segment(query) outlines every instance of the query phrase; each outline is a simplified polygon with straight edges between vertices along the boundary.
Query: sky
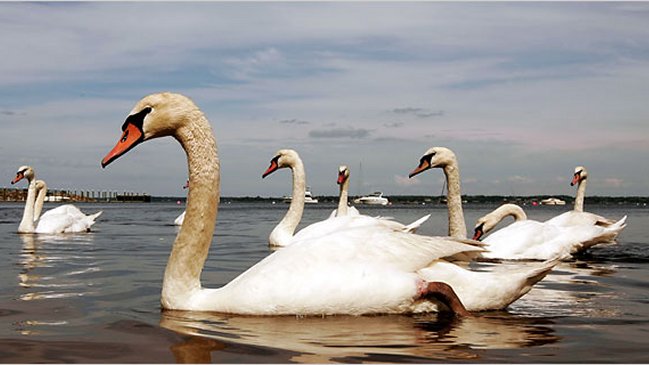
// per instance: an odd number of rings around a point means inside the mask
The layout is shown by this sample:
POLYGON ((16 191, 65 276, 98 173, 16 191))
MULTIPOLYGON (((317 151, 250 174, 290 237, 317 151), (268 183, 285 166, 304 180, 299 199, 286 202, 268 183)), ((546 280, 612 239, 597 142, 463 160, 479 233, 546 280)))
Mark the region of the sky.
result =
POLYGON ((407 176, 430 146, 451 147, 459 160, 463 195, 574 195, 575 189, 569 185, 575 165, 585 165, 589 172, 587 195, 649 196, 649 2, 208 2, 1 2, 0 11, 0 166, 7 187, 20 165, 31 165, 51 189, 141 192, 159 196, 182 196, 187 173, 185 154, 173 138, 157 139, 140 145, 102 170, 99 162, 119 139, 121 125, 136 102, 147 94, 163 91, 179 92, 192 98, 211 121, 218 144, 221 167, 221 189, 224 196, 279 196, 291 194, 290 170, 280 170, 262 180, 261 175, 278 149, 294 148, 304 160, 308 183, 314 195, 337 195, 337 167, 343 164, 351 167, 350 195, 359 195, 379 190, 388 195, 440 195, 444 173, 436 168, 409 180, 407 176))

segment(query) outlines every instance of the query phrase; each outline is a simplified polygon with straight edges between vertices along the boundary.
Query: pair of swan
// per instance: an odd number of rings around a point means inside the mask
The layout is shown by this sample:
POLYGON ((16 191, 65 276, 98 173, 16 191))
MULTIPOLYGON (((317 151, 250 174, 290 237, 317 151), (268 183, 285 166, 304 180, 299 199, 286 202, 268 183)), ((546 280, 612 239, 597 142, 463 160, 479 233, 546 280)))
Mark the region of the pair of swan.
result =
POLYGON ((328 219, 313 224, 304 228, 295 234, 296 229, 300 222, 304 211, 306 183, 306 174, 303 162, 297 152, 291 149, 281 149, 272 157, 269 168, 262 174, 263 178, 282 168, 289 168, 292 173, 292 198, 288 210, 282 219, 272 231, 269 237, 269 245, 275 247, 284 247, 289 245, 294 241, 325 235, 343 229, 346 224, 354 226, 380 224, 393 230, 407 232, 414 232, 430 215, 424 217, 408 225, 404 225, 395 221, 385 218, 362 215, 356 208, 348 206, 349 169, 344 165, 339 167, 338 172, 337 184, 341 186, 338 207, 330 215, 328 219), (348 219, 332 219, 337 217, 357 217, 348 219))
MULTIPOLYGON (((487 250, 481 253, 482 257, 493 259, 527 259, 544 260, 556 258, 564 259, 577 252, 582 251, 596 244, 611 242, 624 227, 625 217, 618 222, 614 222, 590 213, 583 212, 583 199, 585 186, 586 170, 581 166, 576 169, 572 185, 581 182, 577 195, 575 211, 565 213, 546 222, 527 220, 524 211, 519 207, 512 204, 506 205, 479 219, 476 225, 474 239, 481 239, 483 234, 493 229, 501 220, 510 215, 514 216, 517 222, 498 231, 483 240, 487 250)), ((460 238, 466 238, 466 228, 462 208, 459 166, 455 154, 450 149, 443 147, 433 147, 423 155, 417 168, 411 172, 410 177, 432 168, 442 168, 447 179, 448 193, 447 199, 449 226, 449 236, 460 238)))
POLYGON ((28 182, 28 192, 23 216, 18 229, 18 233, 29 233, 50 234, 71 233, 88 232, 95 221, 102 213, 102 211, 90 215, 86 215, 75 206, 70 204, 63 205, 45 212, 41 215, 43 205, 47 191, 47 184, 42 180, 36 180, 34 169, 29 166, 21 166, 18 170, 16 176, 10 183, 14 184, 25 178, 28 182))
MULTIPOLYGON (((261 315, 302 315, 396 313, 435 311, 446 306, 456 314, 468 315, 467 309, 472 310, 469 300, 459 300, 459 289, 443 282, 427 269, 437 259, 461 253, 483 250, 472 241, 443 237, 427 237, 394 230, 379 224, 341 229, 322 236, 296 240, 286 247, 269 255, 221 288, 209 289, 201 287, 200 277, 212 240, 220 195, 220 167, 215 139, 209 122, 197 106, 188 98, 180 94, 160 93, 147 96, 137 103, 122 126, 122 135, 116 146, 102 159, 102 167, 106 166, 142 142, 159 137, 172 136, 177 139, 187 154, 190 184, 185 220, 174 243, 164 274, 161 297, 162 307, 168 309, 209 311, 261 315)), ((544 276, 556 263, 538 266, 536 277, 523 279, 522 288, 529 290, 530 282, 544 276)), ((332 222, 352 220, 355 216, 332 217, 332 222)), ((506 297, 492 292, 491 296, 506 297)), ((513 297, 522 295, 519 290, 513 297)))

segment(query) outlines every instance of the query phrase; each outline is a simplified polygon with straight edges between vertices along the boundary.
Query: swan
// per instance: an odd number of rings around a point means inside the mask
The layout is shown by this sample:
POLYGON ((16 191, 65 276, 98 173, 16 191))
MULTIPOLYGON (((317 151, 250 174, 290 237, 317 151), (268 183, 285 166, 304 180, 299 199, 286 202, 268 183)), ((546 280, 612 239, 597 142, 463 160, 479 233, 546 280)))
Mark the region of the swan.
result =
MULTIPOLYGON (((185 211, 183 211, 174 221, 174 225, 181 226, 184 220, 185 215, 185 211)), ((187 189, 189 186, 189 181, 188 179, 183 187, 183 189, 187 189)))
POLYGON ((599 215, 583 211, 585 192, 587 182, 588 172, 584 166, 577 166, 574 171, 573 179, 570 184, 572 186, 577 185, 577 191, 573 210, 561 214, 546 221, 547 222, 555 225, 566 226, 579 225, 586 224, 607 227, 623 225, 626 216, 625 216, 617 222, 599 215))
POLYGON ((20 166, 15 177, 11 182, 12 185, 25 178, 28 182, 28 192, 23 216, 18 228, 18 233, 28 233, 51 234, 88 232, 95 221, 102 213, 102 211, 89 215, 86 215, 75 206, 70 204, 63 205, 48 211, 41 215, 43 204, 47 191, 47 184, 42 180, 35 180, 35 170, 30 166, 20 166))
POLYGON ((318 237, 343 229, 345 224, 350 224, 356 227, 375 224, 381 224, 397 231, 414 232, 430 215, 424 217, 407 226, 397 222, 384 218, 361 215, 355 208, 347 210, 347 204, 349 169, 344 166, 340 167, 337 181, 340 186, 340 197, 338 207, 326 220, 314 223, 304 228, 295 234, 296 229, 300 222, 304 211, 306 176, 304 165, 297 151, 290 149, 280 149, 273 157, 267 170, 262 175, 262 179, 282 168, 289 168, 292 172, 293 179, 292 184, 292 199, 286 214, 269 235, 269 245, 275 247, 284 247, 290 245, 294 240, 307 239, 318 237), (355 216, 359 219, 343 220, 332 220, 333 217, 355 216))
MULTIPOLYGON (((191 186, 189 193, 185 220, 173 245, 163 278, 161 304, 164 309, 207 311, 241 314, 264 315, 306 315, 396 313, 412 313, 438 310, 445 307, 459 315, 470 315, 451 285, 435 280, 431 272, 421 271, 438 258, 460 253, 483 250, 474 241, 437 237, 430 237, 397 231, 375 224, 370 231, 364 227, 352 227, 313 239, 296 241, 283 249, 272 253, 222 287, 214 289, 202 288, 200 277, 212 240, 220 195, 220 167, 215 139, 206 117, 190 99, 180 94, 160 93, 144 97, 133 108, 122 127, 123 133, 116 145, 102 160, 101 165, 105 167, 142 142, 165 136, 174 136, 186 152, 191 186)), ((332 220, 352 220, 359 217, 343 216, 332 220)))
POLYGON ((515 221, 511 224, 494 232, 482 241, 487 244, 487 251, 482 253, 482 257, 493 259, 512 259, 519 260, 523 259, 542 260, 558 257, 562 259, 570 258, 572 254, 584 251, 596 244, 603 243, 612 243, 620 231, 625 227, 624 219, 613 225, 605 227, 588 224, 561 226, 546 222, 540 222, 533 220, 528 220, 524 211, 520 206, 513 204, 504 204, 477 220, 473 239, 479 240, 485 234, 491 231, 500 221, 509 216, 513 216, 515 221))
POLYGON ((448 230, 448 236, 462 239, 467 237, 467 231, 463 213, 461 194, 460 177, 459 166, 454 152, 445 147, 431 147, 421 158, 418 167, 413 170, 409 175, 410 179, 422 172, 432 168, 442 168, 446 177, 447 187, 448 230))
POLYGON ((339 201, 338 205, 336 209, 331 212, 330 218, 338 216, 355 215, 360 215, 360 212, 354 207, 348 205, 348 196, 349 184, 350 172, 349 168, 345 165, 341 165, 338 169, 338 174, 337 183, 339 186, 339 201))

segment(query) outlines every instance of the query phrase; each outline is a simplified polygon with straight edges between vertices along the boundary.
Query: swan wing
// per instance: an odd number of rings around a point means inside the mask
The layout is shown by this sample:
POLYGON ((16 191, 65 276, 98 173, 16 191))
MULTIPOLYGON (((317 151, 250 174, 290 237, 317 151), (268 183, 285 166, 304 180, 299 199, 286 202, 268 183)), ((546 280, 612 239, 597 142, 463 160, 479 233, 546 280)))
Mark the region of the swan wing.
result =
POLYGON ((483 250, 478 246, 448 238, 421 236, 414 234, 394 231, 386 227, 376 226, 360 226, 305 240, 300 240, 270 255, 240 275, 222 289, 236 306, 252 313, 301 313, 305 314, 324 313, 346 313, 350 314, 403 312, 410 310, 417 291, 417 284, 422 281, 415 272, 438 258, 466 251, 483 250))

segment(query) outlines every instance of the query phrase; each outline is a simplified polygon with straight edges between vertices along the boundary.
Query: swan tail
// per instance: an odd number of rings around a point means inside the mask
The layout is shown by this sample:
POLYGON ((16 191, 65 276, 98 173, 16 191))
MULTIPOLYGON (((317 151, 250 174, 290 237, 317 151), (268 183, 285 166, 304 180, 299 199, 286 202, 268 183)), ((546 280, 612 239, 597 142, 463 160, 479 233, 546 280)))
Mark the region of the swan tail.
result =
POLYGON ((536 265, 531 269, 526 267, 525 269, 516 270, 520 276, 520 281, 513 295, 509 298, 509 302, 503 307, 503 309, 529 292, 535 284, 536 284, 546 277, 559 262, 563 259, 571 255, 557 255, 557 256, 542 262, 536 265))
POLYGON ((88 216, 88 219, 94 223, 94 222, 98 217, 102 215, 103 211, 99 211, 99 212, 92 214, 88 216))
POLYGON ((419 219, 404 227, 402 231, 405 232, 411 233, 415 233, 418 228, 426 221, 430 218, 431 214, 429 214, 419 219))
POLYGON ((577 251, 583 251, 589 249, 589 248, 598 244, 617 244, 616 239, 619 234, 626 226, 626 222, 627 216, 625 216, 619 220, 611 225, 603 229, 603 233, 595 237, 590 240, 583 242, 577 251))

